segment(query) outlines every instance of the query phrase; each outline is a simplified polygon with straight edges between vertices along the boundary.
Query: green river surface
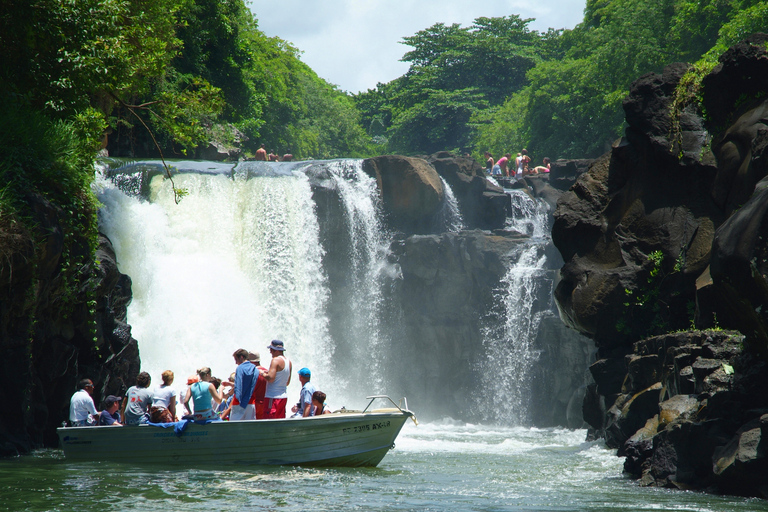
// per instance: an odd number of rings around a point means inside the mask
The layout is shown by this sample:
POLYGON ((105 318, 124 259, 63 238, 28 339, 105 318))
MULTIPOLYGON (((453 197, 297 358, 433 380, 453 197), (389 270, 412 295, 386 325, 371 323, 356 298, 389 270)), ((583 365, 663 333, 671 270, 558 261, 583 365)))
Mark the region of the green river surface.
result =
POLYGON ((175 510, 269 510, 292 511, 316 510, 521 511, 768 511, 768 501, 687 491, 639 487, 636 482, 622 476, 622 459, 598 442, 585 442, 585 430, 518 428, 462 424, 448 421, 415 425, 408 421, 395 446, 377 468, 224 467, 216 469, 191 467, 186 469, 107 463, 68 463, 60 450, 43 450, 28 456, 0 461, 0 510, 31 511, 130 510, 164 511, 175 510))

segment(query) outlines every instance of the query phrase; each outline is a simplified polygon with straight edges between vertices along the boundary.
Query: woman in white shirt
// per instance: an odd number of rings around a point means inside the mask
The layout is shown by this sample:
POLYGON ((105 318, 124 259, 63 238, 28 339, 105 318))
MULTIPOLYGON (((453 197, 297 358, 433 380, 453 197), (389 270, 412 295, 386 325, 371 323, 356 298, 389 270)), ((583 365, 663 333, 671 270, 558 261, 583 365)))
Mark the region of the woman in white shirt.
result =
POLYGON ((176 421, 176 400, 175 391, 171 386, 174 379, 174 372, 167 370, 162 373, 162 385, 158 386, 154 389, 150 411, 150 421, 153 423, 168 423, 176 421))

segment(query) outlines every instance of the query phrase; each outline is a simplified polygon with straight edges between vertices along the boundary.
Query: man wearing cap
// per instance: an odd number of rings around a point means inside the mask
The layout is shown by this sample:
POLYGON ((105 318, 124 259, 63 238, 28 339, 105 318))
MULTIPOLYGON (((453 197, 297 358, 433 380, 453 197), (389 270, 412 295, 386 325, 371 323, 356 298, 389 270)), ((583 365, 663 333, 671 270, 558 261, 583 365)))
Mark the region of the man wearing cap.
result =
POLYGON ((120 422, 120 415, 118 411, 121 400, 118 396, 110 395, 105 400, 105 409, 100 413, 98 425, 103 426, 113 425, 118 426, 123 426, 120 422))
POLYGON ((234 360, 238 366, 235 374, 234 391, 234 395, 229 416, 230 421, 249 420, 255 419, 255 404, 251 399, 256 385, 259 374, 257 367, 248 361, 248 351, 241 348, 233 353, 234 360))
POLYGON ((292 407, 293 417, 307 417, 313 415, 314 408, 312 405, 312 396, 316 389, 314 385, 310 383, 311 373, 308 368, 304 367, 298 373, 300 382, 302 383, 302 388, 300 392, 300 402, 292 407))
POLYGON ((71 398, 69 418, 71 426, 86 426, 95 424, 94 416, 98 414, 91 395, 94 389, 93 381, 89 379, 82 379, 78 384, 78 389, 71 398))
POLYGON ((285 348, 284 343, 279 340, 273 340, 268 348, 272 357, 270 364, 269 370, 260 372, 267 382, 265 394, 266 403, 265 410, 267 419, 281 419, 286 417, 287 394, 287 387, 290 383, 292 368, 292 364, 284 354, 285 348))

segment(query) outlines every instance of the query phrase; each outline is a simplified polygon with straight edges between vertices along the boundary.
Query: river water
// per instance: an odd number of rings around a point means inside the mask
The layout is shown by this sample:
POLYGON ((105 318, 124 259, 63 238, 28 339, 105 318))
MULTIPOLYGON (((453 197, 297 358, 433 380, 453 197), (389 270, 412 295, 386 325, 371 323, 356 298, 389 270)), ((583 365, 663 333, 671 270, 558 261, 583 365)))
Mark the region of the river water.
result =
MULTIPOLYGON (((121 188, 105 181, 100 183, 100 225, 114 244, 121 271, 132 276, 134 298, 127 315, 141 351, 142 367, 157 381, 162 370, 174 369, 180 389, 196 367, 207 366, 224 379, 234 368, 231 353, 239 347, 263 352, 270 338, 285 339, 295 364, 312 366, 313 381, 328 394, 331 407, 362 408, 367 394, 396 394, 397 386, 381 363, 395 346, 397 326, 376 317, 386 298, 382 290, 399 275, 386 256, 391 238, 382 225, 375 181, 362 173, 359 161, 324 162, 311 183, 312 169, 280 167, 221 169, 222 164, 196 163, 202 173, 180 174, 174 180, 189 193, 177 206, 168 183, 160 177, 141 182, 140 173, 129 174, 121 188), (320 216, 313 189, 319 182, 338 193, 338 219, 320 216)), ((598 442, 585 442, 586 430, 534 429, 526 419, 528 389, 524 381, 504 380, 499 391, 487 381, 475 395, 486 425, 450 419, 423 421, 418 427, 408 421, 392 449, 377 468, 318 469, 287 467, 219 468, 169 468, 105 463, 68 463, 60 450, 46 450, 15 459, 0 461, 0 510, 63 511, 106 509, 131 510, 283 510, 630 511, 768 511, 767 501, 658 489, 644 489, 622 476, 622 460, 598 442), (511 398, 499 408, 499 392, 511 398)), ((528 344, 538 325, 535 312, 525 311, 518 315, 500 314, 504 322, 487 328, 488 365, 494 375, 523 374, 537 361, 528 344)), ((532 293, 539 282, 529 280, 543 268, 540 245, 546 242, 545 215, 520 195, 520 213, 513 228, 531 236, 531 245, 520 250, 499 293, 499 305, 521 302, 519 294, 532 293)), ((453 196, 449 193, 443 220, 447 231, 463 227, 453 196)), ((427 414, 433 398, 410 395, 407 402, 421 419, 442 416, 427 414)), ((290 386, 290 402, 298 399, 298 386, 290 386)))
POLYGON ((49 450, 12 460, 0 461, 0 510, 57 511, 94 510, 100 509, 160 511, 261 510, 301 511, 305 510, 522 511, 685 511, 708 512, 739 511, 768 511, 768 501, 708 495, 696 492, 638 487, 636 483, 621 476, 622 460, 598 443, 584 442, 585 430, 513 428, 460 424, 449 420, 415 425, 408 421, 395 446, 377 468, 339 468, 256 467, 247 469, 161 468, 105 463, 67 463, 59 450, 49 450))

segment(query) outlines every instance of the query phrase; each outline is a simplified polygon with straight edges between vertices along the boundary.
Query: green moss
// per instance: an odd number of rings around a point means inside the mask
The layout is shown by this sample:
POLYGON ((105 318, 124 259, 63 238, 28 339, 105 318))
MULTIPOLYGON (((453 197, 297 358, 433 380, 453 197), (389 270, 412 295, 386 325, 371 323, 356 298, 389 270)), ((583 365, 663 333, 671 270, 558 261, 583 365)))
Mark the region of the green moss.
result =
MULTIPOLYGON (((87 300, 81 294, 89 294, 83 285, 90 276, 89 269, 98 244, 97 201, 91 190, 94 172, 93 163, 98 138, 95 134, 103 129, 99 116, 89 111, 77 116, 72 122, 53 121, 25 105, 16 97, 4 103, 9 107, 0 112, 0 182, 4 184, 0 194, 0 251, 9 258, 20 250, 27 260, 25 265, 32 273, 30 293, 38 287, 33 284, 39 279, 38 263, 45 253, 45 241, 53 234, 48 230, 60 227, 62 242, 61 255, 53 277, 55 283, 52 301, 62 319, 68 317, 77 303, 87 300), (42 220, 41 213, 34 210, 35 197, 42 197, 54 206, 56 218, 42 220), (43 222, 52 224, 46 227, 43 222)), ((33 303, 36 297, 26 297, 33 303)))

